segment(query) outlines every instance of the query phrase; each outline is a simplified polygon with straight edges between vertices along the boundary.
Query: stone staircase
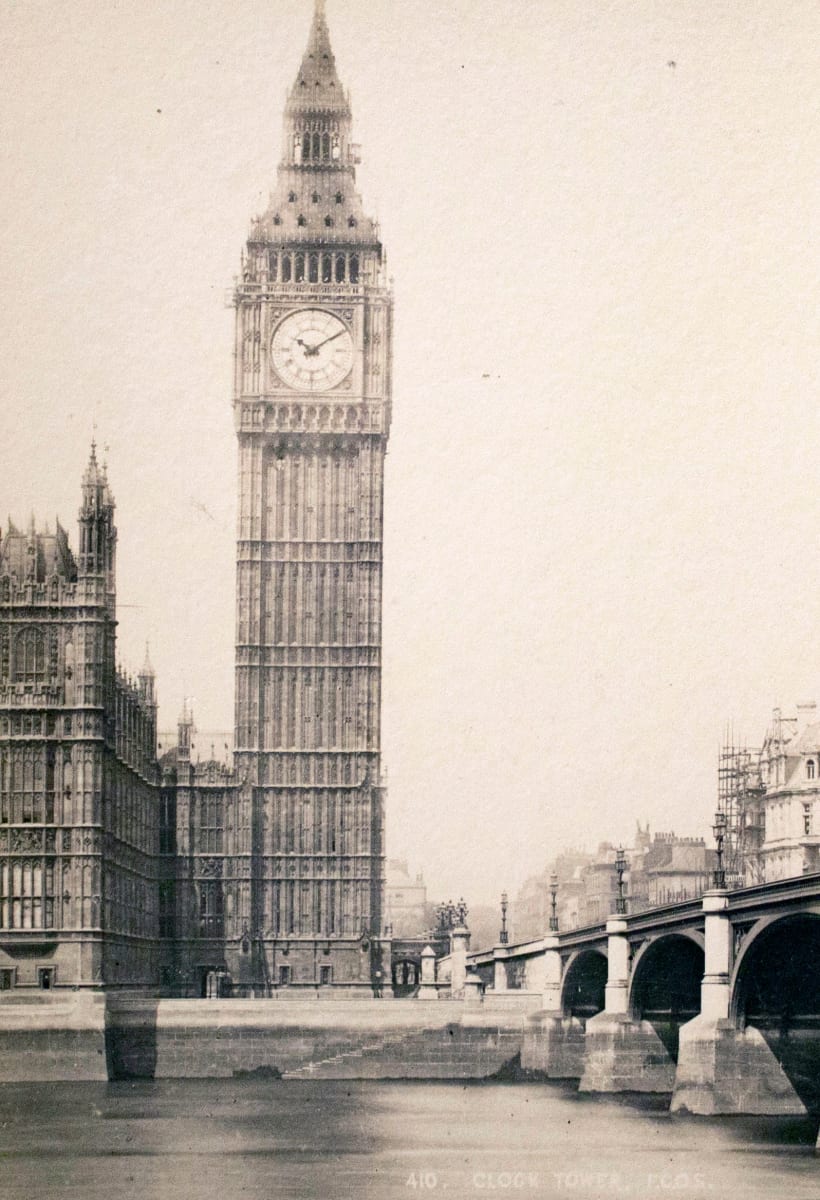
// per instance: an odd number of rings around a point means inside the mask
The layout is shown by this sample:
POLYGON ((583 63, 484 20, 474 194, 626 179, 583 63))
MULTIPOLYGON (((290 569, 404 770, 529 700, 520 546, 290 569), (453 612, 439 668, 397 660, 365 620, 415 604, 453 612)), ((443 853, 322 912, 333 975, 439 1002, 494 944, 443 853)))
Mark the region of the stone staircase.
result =
POLYGON ((311 1061, 304 1065, 284 1072, 283 1078, 358 1078, 356 1067, 363 1062, 366 1055, 390 1055, 391 1050, 407 1040, 409 1033, 405 1030, 400 1030, 393 1033, 385 1033, 367 1044, 344 1050, 327 1057, 311 1061))
POLYGON ((513 1030, 469 1028, 457 1023, 420 1029, 388 1031, 371 1036, 360 1044, 323 1058, 319 1058, 284 1072, 285 1079, 476 1079, 491 1076, 520 1051, 521 1035, 513 1030))

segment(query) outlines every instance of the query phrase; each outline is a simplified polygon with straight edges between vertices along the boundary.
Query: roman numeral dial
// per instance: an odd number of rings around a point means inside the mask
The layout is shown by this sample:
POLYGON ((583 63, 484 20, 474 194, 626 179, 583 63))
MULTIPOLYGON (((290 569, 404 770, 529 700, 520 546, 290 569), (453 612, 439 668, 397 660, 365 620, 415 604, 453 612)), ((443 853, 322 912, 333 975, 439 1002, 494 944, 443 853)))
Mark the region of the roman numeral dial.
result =
POLYGON ((305 309, 289 314, 279 324, 272 335, 271 354, 274 367, 282 382, 295 389, 316 392, 326 391, 335 387, 347 377, 353 365, 354 349, 351 333, 346 324, 333 313, 320 309, 305 309))

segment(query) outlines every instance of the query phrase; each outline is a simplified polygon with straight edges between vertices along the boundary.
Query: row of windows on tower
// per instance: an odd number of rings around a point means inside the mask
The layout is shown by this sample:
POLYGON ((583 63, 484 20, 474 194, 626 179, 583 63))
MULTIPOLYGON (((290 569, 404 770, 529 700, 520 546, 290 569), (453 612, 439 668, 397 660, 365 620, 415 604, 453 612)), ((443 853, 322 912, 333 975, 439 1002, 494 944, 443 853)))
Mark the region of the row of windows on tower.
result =
POLYGON ((301 134, 294 134, 293 151, 294 160, 297 164, 305 162, 329 162, 338 161, 341 156, 341 144, 338 134, 332 135, 328 132, 305 132, 301 134))
POLYGON ((343 283, 359 284, 360 279, 360 260, 358 255, 340 254, 298 253, 294 254, 271 251, 269 261, 270 280, 280 282, 343 283))
MULTIPOLYGON (((308 223, 308 219, 304 214, 300 213, 297 218, 297 226, 304 229, 308 223)), ((335 224, 334 218, 327 214, 324 219, 324 226, 329 229, 334 228, 335 224)), ((356 217, 350 216, 347 222, 347 226, 352 229, 357 227, 356 217)), ((278 227, 282 225, 282 219, 280 215, 276 214, 273 219, 273 225, 278 227)))
MULTIPOLYGON (((324 225, 327 229, 335 227, 335 220, 328 214, 324 219, 324 225)), ((308 220, 302 213, 297 218, 297 226, 303 228, 307 226, 308 220)), ((347 224, 349 228, 355 228, 357 224, 355 217, 351 216, 348 220, 347 224)), ((278 214, 274 216, 273 223, 275 226, 279 226, 283 223, 281 218, 278 214)))
MULTIPOLYGON (((320 193, 314 190, 311 196, 311 200, 313 204, 319 204, 322 198, 320 193)), ((344 194, 340 191, 336 191, 334 199, 336 204, 341 205, 344 201, 344 194)), ((295 203, 297 200, 297 193, 294 191, 289 191, 288 203, 295 203)))

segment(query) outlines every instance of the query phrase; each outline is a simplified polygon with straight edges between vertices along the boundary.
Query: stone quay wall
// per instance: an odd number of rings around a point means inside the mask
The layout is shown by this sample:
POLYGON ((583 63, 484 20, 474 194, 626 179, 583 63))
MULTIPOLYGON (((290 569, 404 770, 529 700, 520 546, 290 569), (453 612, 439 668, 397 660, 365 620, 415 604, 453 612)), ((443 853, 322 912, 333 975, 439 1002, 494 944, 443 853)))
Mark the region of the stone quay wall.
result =
POLYGON ((168 1000, 130 994, 89 995, 80 993, 48 1004, 0 1004, 0 1082, 140 1078, 225 1078, 245 1074, 281 1074, 284 1078, 475 1079, 491 1076, 520 1054, 527 1020, 540 998, 524 994, 480 1005, 443 999, 435 1004, 385 1000, 168 1000))

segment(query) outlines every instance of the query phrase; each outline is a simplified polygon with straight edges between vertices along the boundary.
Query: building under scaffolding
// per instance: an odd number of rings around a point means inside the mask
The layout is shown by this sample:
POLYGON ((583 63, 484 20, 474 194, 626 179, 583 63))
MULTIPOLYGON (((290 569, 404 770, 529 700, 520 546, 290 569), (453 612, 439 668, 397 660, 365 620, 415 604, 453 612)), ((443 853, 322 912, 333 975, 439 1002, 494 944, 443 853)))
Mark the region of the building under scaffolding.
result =
MULTIPOLYGON (((766 788, 766 761, 768 757, 763 750, 737 745, 731 730, 727 730, 726 738, 719 755, 718 776, 718 809, 726 814, 726 835, 724 843, 724 859, 727 886, 731 888, 763 882, 763 867, 761 849, 764 837, 764 799, 766 788)), ((771 737, 771 733, 767 738, 767 748, 771 737)))

